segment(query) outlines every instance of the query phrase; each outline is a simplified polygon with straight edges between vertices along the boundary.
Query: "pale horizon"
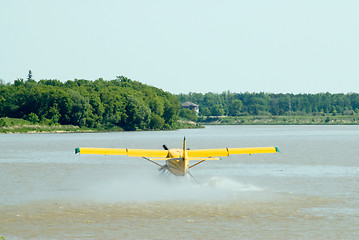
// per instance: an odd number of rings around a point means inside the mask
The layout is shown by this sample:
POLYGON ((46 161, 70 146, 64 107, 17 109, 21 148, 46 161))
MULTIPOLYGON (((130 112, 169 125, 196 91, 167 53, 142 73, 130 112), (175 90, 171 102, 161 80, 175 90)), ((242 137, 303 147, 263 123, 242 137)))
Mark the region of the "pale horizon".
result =
POLYGON ((250 1, 207 1, 203 0, 193 1, 127 1, 105 0, 101 1, 37 0, 1 0, 0 5, 1 54, 0 63, 0 79, 9 84, 18 78, 26 79, 29 69, 33 74, 33 79, 57 79, 63 82, 76 79, 96 80, 100 78, 111 80, 120 75, 164 90, 176 94, 193 92, 200 93, 243 92, 290 93, 359 93, 359 28, 358 1, 319 0, 309 1, 258 0, 250 1))

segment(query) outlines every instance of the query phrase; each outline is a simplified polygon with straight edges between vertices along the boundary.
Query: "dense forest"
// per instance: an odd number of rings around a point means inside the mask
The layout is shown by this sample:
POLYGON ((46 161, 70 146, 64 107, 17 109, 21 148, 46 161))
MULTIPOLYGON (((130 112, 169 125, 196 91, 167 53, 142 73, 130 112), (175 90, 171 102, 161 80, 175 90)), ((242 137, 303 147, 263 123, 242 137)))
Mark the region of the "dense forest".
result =
POLYGON ((34 123, 72 125, 82 127, 106 129, 112 129, 117 128, 126 130, 147 129, 172 129, 176 128, 179 110, 180 106, 177 97, 160 89, 137 82, 121 76, 114 80, 108 81, 101 79, 95 81, 81 80, 68 81, 64 83, 58 80, 42 80, 38 81, 32 80, 30 74, 27 80, 19 79, 15 80, 13 84, 5 84, 0 82, 0 117, 18 118, 22 118, 34 123))
MULTIPOLYGON (((180 128, 178 119, 197 121, 198 117, 195 112, 180 108, 180 103, 189 101, 199 105, 199 116, 211 116, 243 116, 267 116, 271 117, 280 116, 327 116, 356 115, 348 122, 356 125, 359 112, 359 93, 341 94, 321 93, 315 94, 283 94, 261 93, 233 93, 229 91, 221 93, 194 93, 174 95, 157 88, 120 76, 113 80, 107 80, 99 79, 95 81, 83 80, 77 80, 62 82, 58 80, 46 80, 34 81, 30 71, 28 79, 17 79, 11 84, 6 84, 0 80, 0 127, 7 125, 3 118, 11 118, 24 119, 33 124, 54 125, 71 125, 89 129, 150 130, 175 129, 180 128)), ((313 119, 311 123, 324 123, 313 119)), ((329 117, 325 123, 330 123, 329 117)), ((246 123, 242 118, 241 123, 246 123)))
POLYGON ((341 115, 351 115, 359 113, 359 94, 356 93, 342 94, 320 93, 316 94, 283 94, 259 93, 233 93, 228 91, 219 94, 213 93, 208 93, 204 94, 200 93, 178 94, 177 96, 181 102, 185 102, 189 101, 199 105, 200 107, 200 115, 205 116, 236 116, 259 115, 270 115, 274 116, 293 115, 322 114, 341 115))

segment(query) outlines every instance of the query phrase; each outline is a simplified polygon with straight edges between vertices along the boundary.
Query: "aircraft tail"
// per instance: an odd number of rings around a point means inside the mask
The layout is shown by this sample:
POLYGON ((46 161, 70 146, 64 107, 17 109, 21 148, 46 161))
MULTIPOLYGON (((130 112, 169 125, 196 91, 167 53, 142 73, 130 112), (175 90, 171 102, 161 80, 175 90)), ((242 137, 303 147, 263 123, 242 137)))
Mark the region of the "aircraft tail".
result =
POLYGON ((186 139, 184 136, 183 145, 183 159, 187 158, 186 157, 186 139))

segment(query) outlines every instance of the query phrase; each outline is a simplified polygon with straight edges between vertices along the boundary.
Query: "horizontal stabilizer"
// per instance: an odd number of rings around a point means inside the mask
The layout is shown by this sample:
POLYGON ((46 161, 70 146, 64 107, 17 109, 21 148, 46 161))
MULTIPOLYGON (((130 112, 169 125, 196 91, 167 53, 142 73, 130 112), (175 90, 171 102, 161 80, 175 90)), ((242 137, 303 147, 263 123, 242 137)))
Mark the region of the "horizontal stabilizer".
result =
POLYGON ((203 158, 198 157, 194 158, 195 157, 192 157, 188 158, 188 160, 193 161, 206 161, 217 160, 221 160, 221 158, 214 158, 210 157, 206 158, 202 157, 203 158))
MULTIPOLYGON (((222 160, 219 158, 186 158, 186 160, 193 161, 201 161, 216 160, 222 160)), ((177 158, 147 158, 148 160, 155 161, 159 161, 163 160, 163 161, 175 159, 177 158)), ((181 159, 180 157, 179 159, 181 159)))

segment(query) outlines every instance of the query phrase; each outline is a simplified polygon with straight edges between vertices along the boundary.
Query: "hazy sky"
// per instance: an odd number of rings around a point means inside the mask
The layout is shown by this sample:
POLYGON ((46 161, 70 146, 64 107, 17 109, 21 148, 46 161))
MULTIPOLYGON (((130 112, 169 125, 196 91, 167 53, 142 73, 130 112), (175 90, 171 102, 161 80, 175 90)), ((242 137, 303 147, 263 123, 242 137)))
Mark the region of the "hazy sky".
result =
POLYGON ((99 78, 114 79, 120 75, 175 93, 202 92, 220 92, 229 90, 233 92, 311 93, 324 92, 340 93, 359 92, 359 0, 182 0, 178 1, 164 0, 97 0, 0 0, 0 78, 9 83, 18 78, 26 78, 28 71, 32 70, 34 79, 58 79, 62 81, 77 79, 95 80, 99 78))

